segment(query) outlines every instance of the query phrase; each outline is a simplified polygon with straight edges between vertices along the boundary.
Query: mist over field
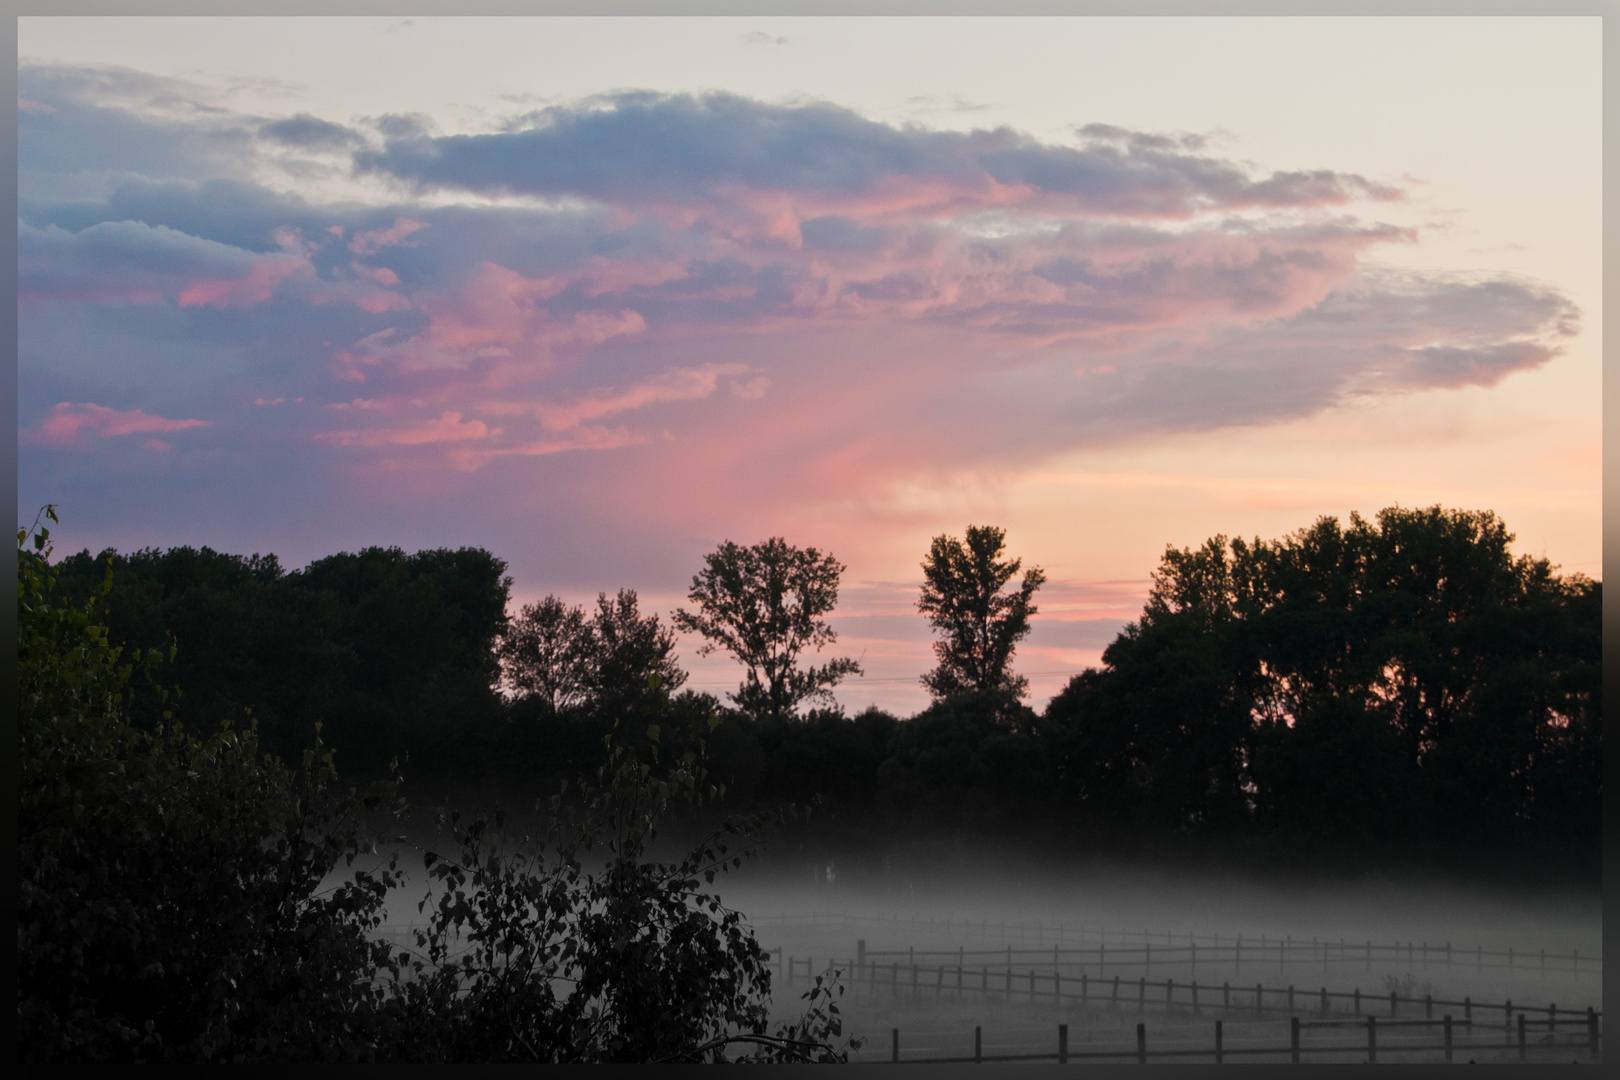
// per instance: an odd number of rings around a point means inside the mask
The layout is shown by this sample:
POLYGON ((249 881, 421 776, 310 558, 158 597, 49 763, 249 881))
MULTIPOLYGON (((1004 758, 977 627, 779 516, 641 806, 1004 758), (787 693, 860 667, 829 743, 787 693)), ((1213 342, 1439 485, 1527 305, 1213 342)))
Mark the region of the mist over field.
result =
MULTIPOLYGON (((975 1026, 983 1029, 986 1054, 1049 1050, 1057 1023, 1069 1024, 1071 1044, 1125 1042, 1139 1020, 1174 1046, 1207 1041, 1215 1018, 1226 1017, 1227 1030, 1277 1039, 1288 1014, 1314 1016, 1322 989, 1333 994, 1332 1015, 1350 1012, 1349 994, 1361 992, 1363 1013, 1389 1017, 1389 993, 1400 995, 1399 1016, 1422 1016, 1425 994, 1461 1023, 1463 999, 1501 1030, 1504 1002, 1517 1010, 1602 1011, 1603 899, 1596 884, 1464 881, 1437 874, 1297 874, 1280 867, 1265 873, 1210 871, 1143 861, 1039 859, 970 843, 935 843, 923 859, 913 850, 873 860, 865 850, 847 860, 821 846, 812 858, 787 835, 765 836, 756 857, 717 877, 711 889, 746 918, 773 958, 773 1017, 794 1020, 812 976, 827 975, 842 984, 846 1032, 868 1039, 857 1060, 889 1060, 891 1030, 900 1029, 906 1055, 967 1053, 975 1026), (1256 983, 1263 986, 1267 1009, 1250 1016, 1256 983), (1053 972, 1062 980, 1063 1003, 1051 1001, 1053 972), (1192 1009, 1188 990, 1195 981, 1202 987, 1199 1010, 1192 1009), (1286 1008, 1288 989, 1296 991, 1299 1008, 1286 1008), (1174 1001, 1163 1002, 1167 978, 1174 1001)), ((405 850, 413 881, 393 895, 385 936, 408 945, 425 879, 417 871, 420 849, 442 850, 430 828, 421 828, 405 850)), ((684 838, 671 837, 662 846, 670 855, 684 838)))

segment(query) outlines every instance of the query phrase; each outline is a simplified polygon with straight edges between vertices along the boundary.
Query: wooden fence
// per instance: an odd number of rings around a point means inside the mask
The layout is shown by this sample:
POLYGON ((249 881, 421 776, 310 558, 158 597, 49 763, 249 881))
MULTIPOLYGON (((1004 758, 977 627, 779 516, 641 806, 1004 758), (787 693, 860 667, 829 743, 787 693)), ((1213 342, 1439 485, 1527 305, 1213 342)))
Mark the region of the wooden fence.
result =
MULTIPOLYGON (((1198 1016, 1205 1009, 1227 1013, 1295 1013, 1303 1006, 1322 1018, 1336 1014, 1373 1018, 1387 1005, 1387 1020, 1400 1020, 1404 1005, 1408 1018, 1421 1006, 1423 1022, 1436 1021, 1435 1008, 1456 1010, 1462 1024, 1473 1026, 1500 1009, 1502 1028, 1510 1029, 1515 1019, 1533 1015, 1533 1023, 1546 1023, 1551 1030, 1603 1015, 1591 1007, 1580 1009, 1515 1005, 1510 998, 1500 1003, 1462 999, 1404 996, 1394 991, 1384 994, 1287 986, 1213 984, 1190 981, 1110 978, 1066 975, 1061 969, 1014 971, 1010 962, 998 971, 982 965, 976 973, 964 965, 881 964, 869 953, 845 964, 839 974, 849 972, 848 990, 866 989, 873 997, 887 992, 891 998, 975 994, 1012 1000, 1115 1009, 1135 1005, 1137 1011, 1182 1008, 1198 1016)), ((801 974, 807 984, 816 972, 813 958, 797 958, 774 952, 779 978, 790 987, 801 974)))
POLYGON ((1213 1060, 1217 1065, 1235 1059, 1287 1056, 1295 1064, 1330 1056, 1351 1055, 1371 1064, 1396 1056, 1409 1060, 1415 1055, 1436 1056, 1451 1064, 1460 1053, 1494 1051, 1529 1062, 1532 1052, 1543 1061, 1549 1054, 1585 1050, 1589 1061, 1601 1061, 1601 1033, 1598 1013, 1588 1010, 1583 1031, 1568 1032, 1559 1039, 1555 1021, 1535 1021, 1520 1012, 1516 1032, 1510 1030, 1500 1038, 1474 1037, 1473 1025, 1456 1021, 1449 1015, 1436 1019, 1382 1021, 1371 1015, 1361 1021, 1289 1019, 1287 1044, 1226 1041, 1222 1020, 1214 1021, 1213 1044, 1157 1046, 1150 1048, 1146 1022, 1137 1022, 1135 1048, 1071 1049, 1068 1024, 1059 1024, 1054 1049, 1027 1053, 984 1053, 982 1027, 974 1028, 974 1050, 972 1056, 903 1056, 900 1028, 891 1029, 890 1062, 897 1064, 938 1064, 1055 1061, 1063 1065, 1073 1061, 1131 1061, 1146 1065, 1149 1059, 1213 1060), (1306 1042, 1303 1036, 1308 1030, 1337 1032, 1355 1027, 1365 1029, 1365 1040, 1306 1042), (1440 1039, 1390 1041, 1391 1030, 1440 1028, 1440 1039), (1533 1043, 1529 1039, 1530 1030, 1539 1026, 1548 1027, 1548 1036, 1533 1043))
POLYGON ((957 919, 814 913, 751 915, 755 926, 820 930, 853 926, 909 928, 913 933, 935 933, 1009 942, 1016 936, 1022 944, 983 948, 881 950, 868 953, 873 959, 907 958, 907 963, 953 958, 960 964, 1006 955, 1008 965, 1017 959, 1053 958, 1053 966, 1129 967, 1226 965, 1240 971, 1245 964, 1282 970, 1303 964, 1363 963, 1366 968, 1383 961, 1426 967, 1430 965, 1523 973, 1566 973, 1602 975, 1602 956, 1514 948, 1454 947, 1451 943, 1389 942, 1280 938, 1183 932, 1077 927, 1026 920, 957 919), (1031 936, 1044 944, 1030 947, 1031 936))
POLYGON ((1280 939, 1208 939, 1202 944, 1190 933, 1185 940, 1156 945, 1144 935, 1142 943, 1110 946, 1103 941, 1092 947, 1021 948, 920 950, 866 950, 864 939, 856 945, 860 961, 906 958, 906 963, 955 960, 959 966, 994 958, 1010 967, 1019 959, 1051 958, 1053 968, 1095 969, 1100 975, 1110 967, 1149 970, 1154 967, 1184 967, 1194 972, 1198 965, 1269 968, 1285 971, 1291 965, 1347 966, 1361 961, 1369 971, 1376 960, 1419 967, 1437 966, 1505 970, 1510 973, 1602 973, 1602 957, 1581 956, 1576 949, 1567 954, 1516 950, 1454 949, 1450 943, 1389 943, 1280 939))

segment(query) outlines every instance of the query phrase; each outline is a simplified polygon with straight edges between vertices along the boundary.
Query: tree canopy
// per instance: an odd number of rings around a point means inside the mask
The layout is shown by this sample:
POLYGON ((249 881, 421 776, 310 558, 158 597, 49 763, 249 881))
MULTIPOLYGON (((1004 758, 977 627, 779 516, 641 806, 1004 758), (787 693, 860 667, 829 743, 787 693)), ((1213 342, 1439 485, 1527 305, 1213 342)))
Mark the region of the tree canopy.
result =
POLYGON ((965 542, 947 535, 936 536, 922 565, 925 578, 918 607, 941 637, 933 646, 939 665, 920 680, 936 699, 966 692, 1004 691, 1020 697, 1028 693, 1028 681, 1009 670, 1016 644, 1030 632, 1030 618, 1038 612, 1031 599, 1046 579, 1040 567, 1026 571, 1018 588, 1009 594, 1002 591, 1022 567, 1022 559, 1000 560, 1005 544, 1005 531, 995 526, 968 526, 965 542))
POLYGON ((836 641, 836 634, 822 617, 835 609, 843 564, 814 548, 798 549, 777 537, 747 548, 728 541, 706 557, 704 569, 694 576, 689 594, 698 611, 677 610, 673 620, 680 629, 702 635, 707 641, 698 651, 705 656, 723 647, 745 666, 747 676, 732 700, 744 713, 761 718, 790 718, 806 700, 831 700, 830 690, 847 675, 861 673, 859 663, 848 658, 835 658, 820 666, 799 667, 800 655, 836 641))
POLYGON ((588 617, 583 607, 569 607, 554 595, 523 607, 502 638, 498 652, 508 684, 519 694, 541 697, 555 711, 585 707, 605 716, 618 716, 640 701, 650 676, 657 675, 665 692, 675 692, 688 677, 675 661, 675 636, 654 614, 641 616, 636 591, 622 588, 612 600, 604 593, 598 594, 596 611, 588 617))
MULTIPOLYGON (((647 857, 659 820, 678 804, 707 805, 719 792, 705 777, 704 740, 719 720, 688 724, 684 750, 660 762, 663 723, 646 724, 644 743, 608 737, 605 757, 568 806, 557 792, 535 838, 506 834, 503 815, 443 814, 453 855, 425 849, 428 920, 405 950, 379 935, 387 894, 405 882, 393 855, 376 867, 352 865, 384 840, 363 827, 362 816, 387 808, 396 784, 342 794, 330 751, 317 740, 294 769, 262 751, 251 723, 197 738, 166 714, 157 728, 141 728, 127 716, 130 687, 161 667, 160 653, 115 647, 96 615, 112 588, 111 557, 91 595, 79 602, 59 596, 46 528, 18 531, 19 799, 18 1008, 20 1058, 26 1062, 279 1063, 315 1061, 588 1063, 846 1060, 858 1040, 842 1041, 834 971, 817 978, 799 1021, 770 1027, 771 971, 751 928, 707 887, 748 852, 734 848, 766 820, 725 821, 672 863, 647 857)), ((639 717, 665 723, 667 702, 654 675, 639 717)))

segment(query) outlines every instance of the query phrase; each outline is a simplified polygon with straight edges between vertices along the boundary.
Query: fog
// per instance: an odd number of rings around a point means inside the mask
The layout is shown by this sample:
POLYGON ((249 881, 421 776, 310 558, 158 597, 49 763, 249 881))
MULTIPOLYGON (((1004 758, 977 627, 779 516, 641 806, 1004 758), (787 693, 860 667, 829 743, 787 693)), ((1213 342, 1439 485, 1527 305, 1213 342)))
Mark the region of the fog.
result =
MULTIPOLYGON (((1503 1010, 1602 1010, 1602 895, 1597 885, 1498 885, 1375 875, 1306 879, 1091 861, 1044 868, 957 848, 950 857, 907 863, 811 858, 783 843, 717 879, 712 887, 727 905, 744 913, 773 959, 773 1017, 798 1018, 809 972, 840 971, 845 1034, 867 1037, 858 1059, 889 1060, 893 1030, 899 1029, 904 1054, 971 1054, 974 1027, 982 1028, 986 1054, 1052 1046, 1058 1022, 1069 1025, 1072 1046, 1109 1045, 1110 1032, 1129 1044, 1141 1020, 1157 1042, 1210 1042, 1214 1020, 1225 1015, 1226 1031, 1286 1042, 1288 1014, 1318 1015, 1321 990, 1331 992, 1333 1015, 1366 1012, 1388 1017, 1391 990, 1401 997, 1402 1016, 1422 1014, 1424 994, 1440 1002, 1431 1015, 1460 1014, 1464 997, 1500 1038, 1513 1038, 1503 1010), (1222 1010, 1222 1001, 1252 1004, 1256 983, 1265 987, 1265 1011, 1222 1010), (1202 987, 1196 1009, 1185 999, 1194 980, 1202 987), (1285 1006, 1289 986, 1299 995, 1294 1010, 1285 1006), (1061 1001, 1052 1001, 1053 978, 1060 980, 1061 1001)), ((391 896, 386 934, 405 945, 427 882, 414 851, 406 853, 411 883, 391 896)), ((1565 1025, 1584 1032, 1584 1018, 1565 1025)))

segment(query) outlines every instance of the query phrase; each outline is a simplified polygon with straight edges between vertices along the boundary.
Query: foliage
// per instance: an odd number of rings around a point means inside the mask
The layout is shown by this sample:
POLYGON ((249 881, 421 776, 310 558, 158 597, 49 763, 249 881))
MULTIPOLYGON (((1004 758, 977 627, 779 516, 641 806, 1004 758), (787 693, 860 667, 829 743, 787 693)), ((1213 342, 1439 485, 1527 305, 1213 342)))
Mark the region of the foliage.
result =
POLYGON ((1040 567, 1026 571, 1016 592, 1001 592, 1022 567, 1022 560, 999 560, 1005 545, 1005 532, 1001 528, 968 526, 965 542, 943 534, 934 538, 922 566, 925 578, 918 607, 942 638, 933 645, 939 665, 920 680, 937 700, 964 692, 1005 691, 1021 697, 1028 693, 1028 679, 1013 674, 1009 667, 1017 642, 1030 632, 1030 617, 1038 612, 1031 601, 1036 590, 1046 581, 1040 567))
POLYGON ((1104 653, 1104 669, 1077 677, 1047 712, 1065 731, 1064 765, 1072 791, 1117 825, 1126 819, 1181 830, 1251 823, 1296 846, 1366 850, 1421 846, 1462 851, 1481 842, 1572 853, 1595 850, 1600 803, 1600 584, 1578 575, 1560 579, 1545 560, 1510 556, 1511 535, 1493 513, 1432 509, 1384 509, 1372 523, 1352 514, 1348 529, 1330 517, 1277 541, 1212 539, 1198 549, 1167 550, 1145 611, 1104 653))
POLYGON ((1039 737, 1036 714, 1009 692, 994 690, 953 696, 935 704, 897 728, 879 773, 880 790, 889 813, 907 824, 926 831, 986 834, 1017 830, 1051 811, 1045 746, 1039 737))
MULTIPOLYGON (((343 879, 334 873, 377 849, 361 820, 393 798, 393 783, 377 784, 363 794, 337 790, 332 752, 317 741, 296 771, 262 752, 252 724, 201 739, 170 720, 143 728, 126 716, 131 685, 161 662, 154 651, 125 657, 95 618, 111 587, 111 559, 95 594, 78 604, 59 601, 46 528, 18 534, 20 743, 18 1023, 23 1059, 33 1061, 597 1061, 702 1060, 847 1061, 833 987, 818 981, 801 1022, 767 1032, 770 980, 765 955, 743 920, 702 887, 741 857, 727 846, 764 820, 726 821, 679 863, 665 865, 645 858, 659 819, 681 800, 706 804, 721 793, 704 783, 702 734, 695 724, 666 777, 654 773, 663 734, 658 724, 645 727, 646 762, 634 744, 607 738, 607 762, 581 802, 550 804, 550 856, 540 845, 508 853, 486 820, 446 813, 462 858, 423 860, 440 888, 417 951, 397 950, 379 937, 387 892, 404 884, 394 857, 343 879), (603 868, 588 869, 591 849, 606 844, 603 868)), ((665 708, 654 676, 649 711, 665 708)))
POLYGON ((641 689, 654 674, 670 692, 678 688, 688 676, 676 663, 673 632, 661 626, 657 615, 640 616, 636 591, 622 588, 613 600, 599 593, 596 612, 588 619, 583 607, 569 607, 550 594, 538 603, 524 606, 501 640, 498 651, 507 683, 520 695, 542 697, 553 711, 583 708, 604 716, 620 716, 640 704, 641 689))
POLYGON ((96 605, 109 591, 111 566, 95 594, 78 606, 56 601, 48 529, 40 528, 28 552, 26 529, 18 531, 19 713, 20 745, 18 963, 19 1044, 23 1060, 178 1061, 363 1057, 367 1023, 381 1002, 355 976, 387 964, 388 949, 372 939, 385 890, 397 880, 391 867, 322 889, 329 872, 371 849, 356 814, 377 808, 389 794, 386 784, 360 795, 335 791, 331 752, 317 743, 296 773, 261 755, 255 731, 227 726, 201 740, 169 721, 152 730, 132 726, 123 711, 134 675, 151 675, 160 659, 152 650, 125 657, 96 622, 96 605))
POLYGON ((838 585, 844 566, 828 553, 792 547, 779 537, 745 548, 728 541, 705 558, 705 568, 694 577, 689 595, 699 612, 676 611, 673 622, 683 631, 699 633, 707 640, 699 654, 708 655, 721 647, 733 654, 747 669, 746 679, 732 699, 743 712, 758 718, 786 719, 795 715, 800 704, 808 700, 831 700, 830 689, 849 674, 860 674, 860 664, 847 658, 836 658, 821 667, 798 668, 799 654, 836 641, 836 634, 822 617, 836 606, 838 585))
POLYGON ((394 1053, 400 1060, 590 1062, 721 1061, 740 1048, 739 1060, 843 1062, 859 1040, 834 1043, 842 1027, 832 986, 816 982, 801 1022, 767 1032, 771 976, 766 957, 740 915, 703 887, 753 850, 731 851, 731 844, 754 833, 764 819, 726 820, 674 864, 646 859, 659 820, 678 804, 705 805, 719 798, 722 789, 706 784, 700 727, 687 732, 698 748, 683 752, 663 780, 656 773, 662 727, 650 725, 646 760, 615 736, 606 737, 607 759, 581 801, 571 805, 554 795, 546 836, 509 845, 503 835, 504 815, 465 821, 454 813, 444 818, 461 853, 453 862, 430 852, 423 859, 440 891, 423 899, 432 906, 430 924, 417 933, 416 977, 402 986, 423 1022, 394 1053), (601 870, 586 870, 588 851, 604 843, 609 859, 601 870))
POLYGON ((185 693, 165 703, 144 692, 131 702, 131 716, 142 728, 155 728, 167 709, 195 735, 215 730, 219 719, 252 710, 264 748, 294 761, 309 744, 316 723, 348 772, 384 776, 393 757, 415 761, 417 774, 435 770, 468 771, 485 755, 502 715, 493 645, 505 628, 509 585, 504 563, 480 549, 436 550, 407 554, 396 548, 374 547, 317 560, 302 570, 286 573, 275 556, 243 556, 181 547, 67 556, 57 564, 58 589, 81 603, 101 584, 110 558, 114 582, 98 607, 114 647, 173 641, 179 645, 172 676, 185 693))

